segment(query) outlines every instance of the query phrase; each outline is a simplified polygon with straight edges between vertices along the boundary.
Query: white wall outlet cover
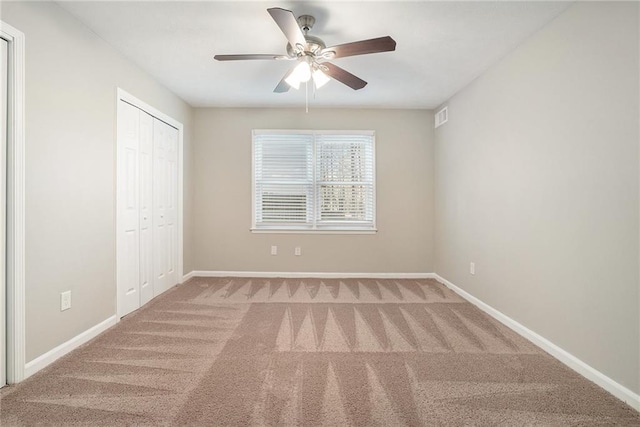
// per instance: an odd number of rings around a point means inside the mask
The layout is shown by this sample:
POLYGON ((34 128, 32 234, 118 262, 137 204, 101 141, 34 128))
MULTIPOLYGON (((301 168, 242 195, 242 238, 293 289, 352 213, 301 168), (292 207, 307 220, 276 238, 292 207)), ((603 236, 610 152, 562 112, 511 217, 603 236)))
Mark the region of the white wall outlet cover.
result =
POLYGON ((301 254, 301 247, 295 247, 294 253, 296 256, 300 256, 301 254))
POLYGON ((277 255, 277 246, 271 246, 271 255, 277 255))
POLYGON ((475 264, 476 263, 472 262, 470 264, 470 273, 471 275, 475 275, 475 264))
POLYGON ((71 291, 66 291, 61 293, 61 297, 60 301, 61 307, 61 311, 63 311, 71 308, 71 291))

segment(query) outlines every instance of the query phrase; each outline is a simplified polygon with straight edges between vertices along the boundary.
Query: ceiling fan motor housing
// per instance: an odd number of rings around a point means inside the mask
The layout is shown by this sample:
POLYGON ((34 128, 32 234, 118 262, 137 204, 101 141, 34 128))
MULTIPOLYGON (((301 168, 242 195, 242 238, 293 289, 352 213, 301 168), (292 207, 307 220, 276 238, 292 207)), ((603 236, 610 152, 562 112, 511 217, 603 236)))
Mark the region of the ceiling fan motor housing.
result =
POLYGON ((303 32, 306 41, 306 45, 301 53, 300 49, 294 49, 288 42, 286 49, 289 56, 294 57, 302 56, 316 53, 327 47, 323 40, 318 37, 314 36, 308 34, 308 31, 312 29, 316 19, 310 15, 302 15, 297 18, 298 24, 303 32))

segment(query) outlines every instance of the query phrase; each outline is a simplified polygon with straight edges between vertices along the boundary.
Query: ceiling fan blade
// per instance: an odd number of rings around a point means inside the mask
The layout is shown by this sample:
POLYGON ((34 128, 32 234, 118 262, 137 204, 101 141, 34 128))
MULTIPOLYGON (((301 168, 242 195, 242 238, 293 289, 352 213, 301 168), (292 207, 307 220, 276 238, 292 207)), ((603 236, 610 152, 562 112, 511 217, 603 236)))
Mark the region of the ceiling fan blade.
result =
POLYGON ((324 73, 329 76, 338 81, 350 87, 355 90, 361 89, 367 85, 367 82, 339 67, 327 62, 321 64, 324 73))
POLYGON ((290 88, 290 85, 285 81, 293 71, 293 68, 286 73, 275 88, 274 91, 276 93, 281 93, 288 92, 290 88))
POLYGON ((330 52, 335 52, 335 55, 327 54, 327 59, 375 53, 381 52, 394 51, 396 47, 396 42, 389 36, 386 36, 377 38, 365 40, 343 44, 325 48, 321 53, 321 55, 330 52))
POLYGON ((281 60, 296 59, 290 57, 286 55, 274 54, 235 54, 231 55, 215 55, 214 58, 219 61, 245 60, 281 60))
POLYGON ((292 47, 297 50, 304 50, 306 44, 306 40, 292 11, 280 8, 269 8, 267 10, 286 37, 292 47))

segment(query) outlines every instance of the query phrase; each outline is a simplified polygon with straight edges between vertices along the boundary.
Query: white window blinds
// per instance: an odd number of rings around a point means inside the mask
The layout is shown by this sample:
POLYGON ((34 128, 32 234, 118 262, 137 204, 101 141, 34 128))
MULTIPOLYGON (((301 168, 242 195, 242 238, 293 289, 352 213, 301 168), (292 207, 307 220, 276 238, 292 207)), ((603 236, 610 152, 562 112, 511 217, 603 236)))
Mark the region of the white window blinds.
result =
POLYGON ((329 132, 325 131, 253 131, 253 212, 254 230, 341 230, 348 231, 375 230, 375 181, 374 134, 370 131, 329 132))

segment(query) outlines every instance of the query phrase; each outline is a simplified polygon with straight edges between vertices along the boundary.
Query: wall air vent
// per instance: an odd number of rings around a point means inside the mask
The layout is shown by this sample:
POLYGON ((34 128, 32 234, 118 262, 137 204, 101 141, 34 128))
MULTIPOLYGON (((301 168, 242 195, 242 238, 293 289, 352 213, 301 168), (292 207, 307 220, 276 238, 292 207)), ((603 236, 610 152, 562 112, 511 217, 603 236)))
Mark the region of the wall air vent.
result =
POLYGON ((437 128, 442 125, 448 121, 448 107, 445 107, 436 112, 435 117, 435 128, 437 128))

